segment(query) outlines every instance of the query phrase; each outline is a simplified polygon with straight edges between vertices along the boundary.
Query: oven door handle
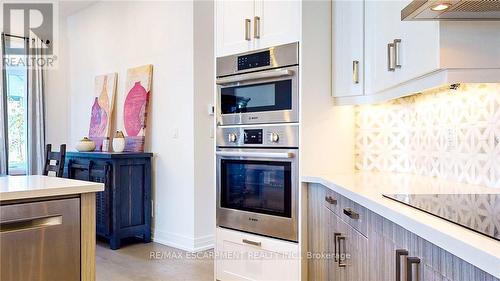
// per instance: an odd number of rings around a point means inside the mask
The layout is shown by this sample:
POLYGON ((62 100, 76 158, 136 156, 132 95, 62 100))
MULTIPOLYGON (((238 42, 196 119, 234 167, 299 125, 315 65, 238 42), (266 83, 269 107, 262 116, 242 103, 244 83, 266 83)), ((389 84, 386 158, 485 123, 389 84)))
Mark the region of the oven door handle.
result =
POLYGON ((217 150, 216 155, 223 157, 240 157, 263 158, 284 159, 290 159, 295 157, 295 154, 291 152, 246 152, 224 151, 218 151, 217 150))
POLYGON ((256 80, 281 77, 292 76, 294 73, 294 71, 286 69, 282 69, 280 70, 274 70, 270 71, 262 72, 251 73, 234 76, 219 78, 216 81, 217 84, 222 85, 245 81, 256 80))

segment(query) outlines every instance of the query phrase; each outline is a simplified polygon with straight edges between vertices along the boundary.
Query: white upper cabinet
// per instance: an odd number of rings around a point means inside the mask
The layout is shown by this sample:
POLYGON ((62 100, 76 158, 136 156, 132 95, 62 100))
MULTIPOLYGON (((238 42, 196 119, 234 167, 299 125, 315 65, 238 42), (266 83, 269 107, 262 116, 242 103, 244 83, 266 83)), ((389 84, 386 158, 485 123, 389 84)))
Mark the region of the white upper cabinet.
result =
POLYGON ((252 21, 254 17, 255 3, 254 1, 234 1, 227 0, 223 1, 216 1, 216 40, 217 44, 216 48, 217 56, 221 56, 248 51, 253 48, 252 21))
POLYGON ((365 18, 365 29, 366 71, 367 75, 365 93, 371 95, 437 69, 439 57, 439 22, 425 22, 401 21, 400 12, 410 1, 368 1, 366 3, 365 18))
POLYGON ((500 83, 500 22, 462 21, 401 21, 401 10, 409 4, 410 0, 390 0, 385 1, 371 0, 352 1, 332 0, 332 94, 336 99, 336 104, 356 104, 377 102, 409 95, 446 84, 465 83, 500 83), (359 83, 355 83, 356 72, 359 68, 359 83), (353 62, 360 58, 357 70, 353 62))
POLYGON ((338 97, 363 95, 364 85, 364 1, 332 1, 332 84, 333 96, 338 97))
POLYGON ((230 0, 221 0, 216 2, 216 39, 217 45, 216 53, 218 57, 228 55, 289 43, 295 42, 300 40, 301 21, 301 3, 297 0, 286 1, 268 0, 240 1, 230 0))
POLYGON ((300 40, 301 20, 301 2, 298 0, 287 1, 265 0, 255 0, 255 15, 253 23, 254 30, 255 46, 256 49, 265 48, 288 43, 296 42, 300 40))

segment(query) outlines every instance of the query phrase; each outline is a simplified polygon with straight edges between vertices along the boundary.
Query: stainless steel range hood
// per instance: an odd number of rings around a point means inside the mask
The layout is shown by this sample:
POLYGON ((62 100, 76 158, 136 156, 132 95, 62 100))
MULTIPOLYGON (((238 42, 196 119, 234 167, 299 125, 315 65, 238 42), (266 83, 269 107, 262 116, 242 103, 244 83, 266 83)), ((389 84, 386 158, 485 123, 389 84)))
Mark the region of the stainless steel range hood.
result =
POLYGON ((452 0, 448 1, 444 0, 414 0, 401 11, 401 20, 408 21, 416 21, 420 20, 427 21, 463 21, 468 20, 483 21, 487 20, 500 21, 500 0, 452 0))

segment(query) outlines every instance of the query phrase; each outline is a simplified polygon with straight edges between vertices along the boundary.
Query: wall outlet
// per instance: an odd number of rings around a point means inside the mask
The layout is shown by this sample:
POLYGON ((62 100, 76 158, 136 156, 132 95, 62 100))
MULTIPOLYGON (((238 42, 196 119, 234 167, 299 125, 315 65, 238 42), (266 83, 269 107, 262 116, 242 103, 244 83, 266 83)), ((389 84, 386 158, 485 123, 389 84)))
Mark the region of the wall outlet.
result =
POLYGON ((213 116, 215 112, 215 108, 214 105, 210 104, 208 104, 207 107, 207 112, 209 116, 213 116))
POLYGON ((174 128, 172 131, 172 138, 174 139, 178 139, 179 137, 179 128, 174 128))

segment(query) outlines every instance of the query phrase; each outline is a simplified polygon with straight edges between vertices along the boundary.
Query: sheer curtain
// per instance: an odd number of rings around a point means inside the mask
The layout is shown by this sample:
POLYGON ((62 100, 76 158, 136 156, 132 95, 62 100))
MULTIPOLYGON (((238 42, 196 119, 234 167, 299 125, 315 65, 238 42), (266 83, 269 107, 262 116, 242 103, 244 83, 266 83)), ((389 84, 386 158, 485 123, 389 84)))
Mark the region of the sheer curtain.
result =
MULTIPOLYGON (((7 105, 6 100, 7 96, 4 90, 3 86, 3 82, 6 78, 4 69, 3 60, 0 64, 0 68, 2 77, 2 83, 0 83, 0 92, 1 96, 0 101, 0 176, 7 174, 8 170, 7 154, 7 133, 6 129, 7 119, 7 113, 6 109, 7 105)), ((4 56, 5 37, 2 32, 1 38, 1 42, 0 46, 2 59, 4 56)))
POLYGON ((28 72, 28 93, 27 97, 28 101, 28 154, 28 169, 27 174, 42 174, 45 160, 44 150, 45 144, 45 120, 44 99, 45 85, 44 81, 45 71, 45 67, 36 63, 38 61, 42 61, 43 55, 43 44, 41 40, 37 38, 35 39, 30 39, 32 46, 28 49, 30 62, 34 62, 28 72))

